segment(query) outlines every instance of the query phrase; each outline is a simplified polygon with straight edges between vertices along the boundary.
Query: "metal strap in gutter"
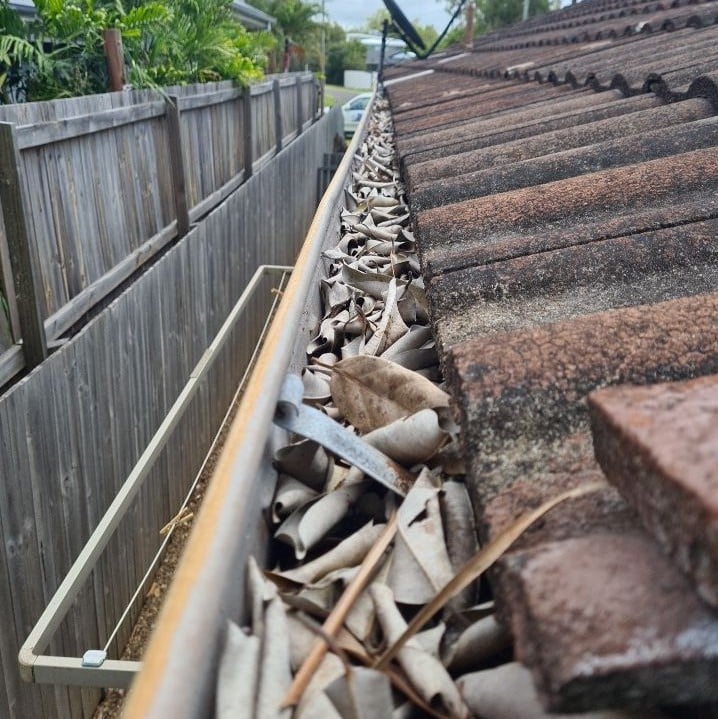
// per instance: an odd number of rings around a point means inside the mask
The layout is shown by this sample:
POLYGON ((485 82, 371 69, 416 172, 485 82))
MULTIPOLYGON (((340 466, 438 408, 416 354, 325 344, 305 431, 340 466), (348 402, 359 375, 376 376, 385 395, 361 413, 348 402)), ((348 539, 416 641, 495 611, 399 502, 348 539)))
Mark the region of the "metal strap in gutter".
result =
POLYGON ((265 276, 290 274, 294 268, 284 266, 262 265, 257 270, 215 337, 192 371, 188 381, 81 552, 20 650, 19 655, 20 673, 24 680, 34 682, 117 688, 127 687, 141 666, 139 662, 107 660, 105 650, 89 650, 83 658, 58 657, 43 655, 121 521, 129 509, 160 454, 230 335, 265 276))
POLYGON ((134 682, 123 712, 123 719, 184 719, 207 716, 207 706, 211 706, 214 686, 210 679, 216 668, 227 617, 232 615, 244 586, 240 582, 242 559, 249 550, 245 528, 257 522, 253 500, 259 491, 257 474, 266 451, 275 409, 307 298, 313 288, 313 277, 320 260, 323 242, 337 215, 334 211, 341 201, 354 156, 363 139, 372 107, 370 102, 351 144, 319 206, 244 396, 242 405, 233 423, 166 600, 144 659, 142 670, 134 682))

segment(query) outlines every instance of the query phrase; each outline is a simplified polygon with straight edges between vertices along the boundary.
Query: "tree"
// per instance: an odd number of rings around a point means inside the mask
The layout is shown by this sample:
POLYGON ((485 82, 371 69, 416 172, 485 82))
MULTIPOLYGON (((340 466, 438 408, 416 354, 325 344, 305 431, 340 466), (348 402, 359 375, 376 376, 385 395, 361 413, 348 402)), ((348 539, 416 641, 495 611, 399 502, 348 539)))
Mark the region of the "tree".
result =
POLYGON ((366 66, 366 48, 362 43, 357 40, 348 41, 344 40, 342 42, 328 43, 327 48, 326 75, 326 81, 330 84, 339 85, 343 85, 344 81, 344 70, 364 70, 366 66))
POLYGON ((290 41, 295 64, 300 66, 307 61, 308 54, 313 56, 313 65, 317 65, 319 54, 320 23, 315 18, 321 11, 321 5, 314 2, 304 2, 300 0, 253 0, 254 6, 274 17, 277 21, 274 27, 273 32, 277 41, 271 64, 273 70, 280 70, 282 66, 281 55, 284 51, 285 41, 290 41))
MULTIPOLYGON (((243 84, 260 75, 268 40, 266 35, 248 33, 231 15, 231 0, 126 0, 126 6, 119 0, 34 0, 38 16, 29 26, 13 27, 25 36, 5 34, 0 38, 0 87, 3 101, 22 99, 35 100, 102 92, 108 87, 102 37, 104 29, 118 29, 122 35, 129 80, 132 86, 156 88, 160 85, 231 79, 243 84)), ((6 15, 0 5, 0 21, 7 25, 6 15)))
MULTIPOLYGON (((499 28, 521 21, 523 14, 523 0, 475 0, 476 6, 474 25, 474 36, 479 36, 499 28)), ((549 9, 549 0, 529 0, 529 17, 546 13, 549 9)), ((463 37, 463 25, 459 25, 450 31, 442 44, 442 47, 461 41, 463 37)), ((448 12, 453 14, 458 4, 458 0, 445 0, 444 4, 448 12)))
MULTIPOLYGON (((381 33, 383 29, 383 23, 385 19, 391 23, 390 15, 386 9, 379 9, 368 17, 361 29, 368 32, 375 33, 381 33)), ((436 29, 433 25, 422 25, 419 19, 415 17, 411 22, 427 48, 431 47, 438 37, 438 33, 436 29)), ((402 39, 399 33, 390 24, 389 31, 390 36, 402 39)))

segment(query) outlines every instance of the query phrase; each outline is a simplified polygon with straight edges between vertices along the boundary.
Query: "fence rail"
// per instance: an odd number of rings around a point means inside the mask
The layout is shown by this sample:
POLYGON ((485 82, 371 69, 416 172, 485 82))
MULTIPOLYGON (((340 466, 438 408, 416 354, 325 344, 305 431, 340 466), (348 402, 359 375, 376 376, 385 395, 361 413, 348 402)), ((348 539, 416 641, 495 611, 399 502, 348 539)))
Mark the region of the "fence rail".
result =
POLYGON ((164 96, 144 90, 45 103, 0 107, 0 284, 7 306, 0 313, 0 387, 24 369, 30 369, 43 361, 64 334, 146 263, 229 196, 319 116, 318 91, 312 74, 295 74, 267 81, 243 90, 225 82, 167 89, 164 96))

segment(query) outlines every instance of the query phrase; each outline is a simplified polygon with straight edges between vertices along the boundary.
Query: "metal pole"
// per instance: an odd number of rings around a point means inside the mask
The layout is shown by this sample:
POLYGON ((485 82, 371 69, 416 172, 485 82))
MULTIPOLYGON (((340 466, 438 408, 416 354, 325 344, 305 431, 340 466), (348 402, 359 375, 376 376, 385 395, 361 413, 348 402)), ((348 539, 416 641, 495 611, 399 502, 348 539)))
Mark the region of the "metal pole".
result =
POLYGON ((388 35, 388 28, 389 24, 387 20, 385 19, 382 24, 382 38, 380 56, 377 79, 380 84, 383 79, 383 73, 385 56, 387 33, 388 35))
POLYGON ((325 78, 326 66, 326 62, 325 58, 326 54, 326 23, 325 4, 325 0, 322 0, 321 7, 322 22, 321 31, 320 63, 320 71, 322 78, 325 78))

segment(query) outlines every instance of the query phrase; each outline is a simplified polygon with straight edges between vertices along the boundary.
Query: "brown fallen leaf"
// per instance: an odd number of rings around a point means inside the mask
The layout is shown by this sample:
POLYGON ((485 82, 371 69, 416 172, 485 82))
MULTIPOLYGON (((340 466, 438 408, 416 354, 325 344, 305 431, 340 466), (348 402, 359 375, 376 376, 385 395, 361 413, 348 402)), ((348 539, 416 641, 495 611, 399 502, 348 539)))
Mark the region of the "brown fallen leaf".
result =
POLYGON ((355 566, 361 562, 384 530, 384 525, 373 525, 369 523, 341 542, 331 550, 296 568, 282 572, 268 572, 266 576, 283 588, 293 584, 299 586, 316 582, 328 574, 337 570, 355 566))
POLYGON ((396 281, 392 280, 386 293, 384 310, 382 319, 371 338, 366 344, 365 353, 369 355, 380 355, 397 340, 409 331, 402 318, 397 305, 397 288, 396 281))
MULTIPOLYGON (((397 658, 399 664, 418 693, 428 704, 447 713, 452 717, 461 718, 466 717, 468 713, 458 690, 452 679, 439 660, 433 657, 421 648, 414 637, 399 650, 397 658)), ((377 616, 387 642, 392 643, 403 633, 406 624, 394 601, 392 591, 386 585, 372 585, 370 591, 377 608, 377 616)))
MULTIPOLYGON (((356 575, 342 595, 331 613, 322 626, 323 631, 331 636, 335 636, 340 629, 348 613, 356 600, 366 587, 376 567, 386 550, 393 540, 397 529, 397 519, 395 515, 387 524, 382 534, 374 545, 366 555, 356 575)), ((293 682, 282 703, 282 707, 293 706, 297 704, 301 698, 305 688, 311 680, 313 675, 326 653, 327 645, 323 640, 319 639, 315 643, 311 652, 297 672, 293 682)))
POLYGON ((432 409, 449 406, 449 395, 421 375, 380 357, 359 356, 347 358, 334 365, 331 380, 331 391, 334 402, 346 419, 362 433, 366 433, 423 409, 432 409))
POLYGON ((491 615, 478 620, 469 626, 446 650, 443 657, 444 664, 454 675, 478 669, 486 662, 499 653, 511 647, 511 637, 505 628, 496 621, 495 616, 491 615))
POLYGON ((498 560, 525 531, 536 521, 557 505, 567 500, 605 489, 605 482, 596 482, 583 485, 562 493, 522 516, 500 534, 466 563, 462 569, 448 582, 438 594, 417 613, 401 636, 376 660, 375 667, 380 669, 385 667, 398 653, 407 641, 453 597, 465 588, 498 560))
POLYGON ((357 667, 350 672, 338 678, 325 688, 325 692, 343 719, 376 719, 380 717, 389 717, 393 709, 390 681, 384 673, 365 667, 357 667))
POLYGON ((274 463, 280 471, 302 482, 314 490, 320 491, 324 488, 325 484, 333 469, 334 461, 318 443, 310 440, 303 440, 278 449, 274 456, 274 463))
POLYGON ((256 636, 249 636, 230 620, 228 624, 224 650, 221 658, 217 680, 216 719, 253 719, 254 713, 255 696, 259 680, 261 639, 256 636))
POLYGON ((431 409, 423 409, 407 417, 396 420, 363 436, 363 440, 397 462, 407 467, 426 462, 431 459, 447 440, 449 436, 440 426, 438 417, 435 411, 431 409))
POLYGON ((300 560, 304 558, 309 550, 335 525, 343 518, 357 499, 365 489, 366 485, 362 482, 349 485, 345 484, 332 492, 320 496, 297 508, 279 527, 275 533, 274 538, 288 544, 294 548, 296 558, 300 560))

